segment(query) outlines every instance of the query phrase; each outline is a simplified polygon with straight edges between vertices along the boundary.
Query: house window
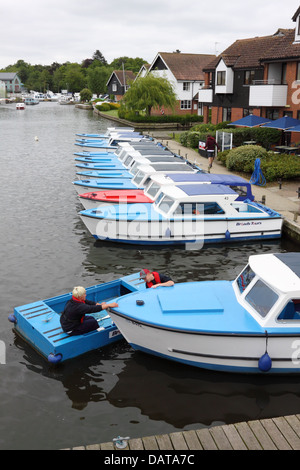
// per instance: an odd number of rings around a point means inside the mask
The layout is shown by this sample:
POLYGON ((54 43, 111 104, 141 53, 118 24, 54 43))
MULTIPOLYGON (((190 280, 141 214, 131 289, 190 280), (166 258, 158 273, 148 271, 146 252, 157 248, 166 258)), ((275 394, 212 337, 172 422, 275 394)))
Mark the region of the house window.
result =
POLYGON ((115 92, 117 91, 117 85, 118 84, 114 83, 112 85, 112 91, 115 92))
POLYGON ((266 110, 266 118, 268 119, 275 120, 279 118, 279 113, 278 109, 273 109, 271 108, 266 110))
POLYGON ((191 100, 182 100, 181 103, 181 109, 191 109, 191 100))
POLYGON ((244 85, 250 85, 252 84, 254 79, 255 73, 253 70, 247 70, 246 72, 245 70, 244 79, 244 85))
POLYGON ((222 121, 231 121, 231 108, 223 108, 222 119, 222 121))
POLYGON ((189 91, 190 89, 190 82, 183 82, 183 91, 189 91))
POLYGON ((243 117, 245 117, 251 114, 253 114, 253 110, 249 108, 244 108, 243 111, 243 117))
POLYGON ((220 71, 218 72, 217 73, 217 84, 218 86, 222 86, 226 84, 226 71, 220 71))

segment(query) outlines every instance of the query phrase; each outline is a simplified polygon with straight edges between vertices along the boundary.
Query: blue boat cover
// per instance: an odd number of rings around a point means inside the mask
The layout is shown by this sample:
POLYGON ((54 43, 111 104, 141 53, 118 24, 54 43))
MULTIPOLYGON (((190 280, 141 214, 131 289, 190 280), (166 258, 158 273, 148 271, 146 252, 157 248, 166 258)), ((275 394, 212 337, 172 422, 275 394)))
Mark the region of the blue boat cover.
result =
POLYGON ((178 188, 179 188, 183 191, 189 196, 214 195, 230 195, 232 194, 237 195, 237 193, 229 187, 227 186, 216 184, 210 185, 212 184, 187 185, 189 184, 185 185, 179 185, 178 188))
POLYGON ((215 174, 199 173, 189 175, 183 174, 166 174, 170 179, 175 182, 208 182, 216 184, 240 185, 247 185, 249 184, 246 180, 241 177, 234 175, 226 175, 221 174, 219 175, 215 174))

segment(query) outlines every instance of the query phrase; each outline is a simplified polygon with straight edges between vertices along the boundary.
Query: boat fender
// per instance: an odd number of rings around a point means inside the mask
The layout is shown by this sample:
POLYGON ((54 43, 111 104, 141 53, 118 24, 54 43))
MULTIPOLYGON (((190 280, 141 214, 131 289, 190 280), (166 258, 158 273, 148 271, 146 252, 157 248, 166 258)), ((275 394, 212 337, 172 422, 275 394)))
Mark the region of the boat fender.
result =
POLYGON ((267 351, 268 339, 268 335, 267 331, 265 331, 266 337, 266 348, 265 352, 260 358, 258 364, 259 369, 263 372, 267 372, 271 369, 272 365, 272 361, 267 351))
POLYGON ((268 372, 271 369, 272 365, 272 361, 268 353, 267 352, 259 359, 259 363, 258 363, 260 371, 264 372, 268 372))
POLYGON ((140 306, 144 305, 144 301, 142 300, 136 300, 136 304, 140 306))
POLYGON ((48 361, 52 364, 57 364, 61 361, 62 357, 62 355, 60 354, 56 354, 50 353, 48 356, 48 361))
POLYGON ((8 317, 8 319, 11 323, 15 323, 16 325, 17 321, 17 320, 14 314, 10 314, 8 317))
POLYGON ((230 239, 231 235, 229 231, 227 229, 225 233, 225 238, 228 239, 230 239))

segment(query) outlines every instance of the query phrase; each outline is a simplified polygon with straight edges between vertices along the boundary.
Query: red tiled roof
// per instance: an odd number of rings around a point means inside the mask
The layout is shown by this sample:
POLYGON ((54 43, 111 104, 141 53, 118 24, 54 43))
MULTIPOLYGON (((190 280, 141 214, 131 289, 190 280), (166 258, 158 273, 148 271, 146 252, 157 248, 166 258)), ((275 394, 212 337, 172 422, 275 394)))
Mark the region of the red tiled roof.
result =
POLYGON ((222 59, 228 67, 237 68, 256 68, 261 67, 261 62, 264 61, 274 59, 283 59, 299 57, 300 59, 300 44, 294 44, 295 29, 279 29, 274 35, 238 40, 236 41, 223 52, 204 69, 208 71, 215 69, 220 60, 222 59))
POLYGON ((136 76, 132 71, 126 70, 114 70, 113 74, 114 73, 118 79, 121 85, 124 86, 124 75, 125 77, 126 85, 129 85, 129 81, 130 82, 135 80, 136 76))
POLYGON ((208 54, 189 54, 176 52, 172 53, 161 52, 159 53, 161 57, 173 74, 177 80, 185 80, 189 81, 194 80, 198 81, 200 80, 204 80, 204 76, 203 69, 217 56, 208 54))

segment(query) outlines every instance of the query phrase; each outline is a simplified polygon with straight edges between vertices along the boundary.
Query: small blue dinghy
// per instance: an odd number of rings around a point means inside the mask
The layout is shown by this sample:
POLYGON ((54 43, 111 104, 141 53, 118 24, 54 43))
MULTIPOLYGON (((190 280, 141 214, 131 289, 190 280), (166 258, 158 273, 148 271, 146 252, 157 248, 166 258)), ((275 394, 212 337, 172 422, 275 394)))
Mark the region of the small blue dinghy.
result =
MULTIPOLYGON (((21 306, 15 308, 13 314, 9 316, 9 321, 14 324, 14 331, 19 335, 47 360, 53 364, 59 363, 76 357, 93 350, 98 349, 117 341, 123 338, 108 314, 106 310, 92 314, 97 320, 102 331, 93 331, 86 334, 75 336, 70 336, 63 332, 60 323, 60 315, 67 301, 72 297, 72 292, 21 306)), ((96 302, 113 302, 115 298, 145 289, 145 283, 139 279, 139 274, 135 273, 109 282, 86 288, 87 295, 87 299, 96 302)))

